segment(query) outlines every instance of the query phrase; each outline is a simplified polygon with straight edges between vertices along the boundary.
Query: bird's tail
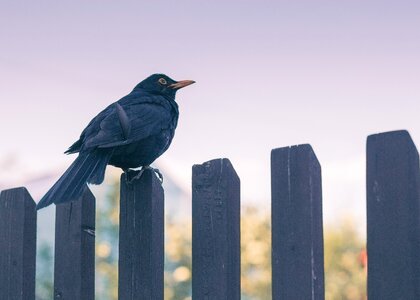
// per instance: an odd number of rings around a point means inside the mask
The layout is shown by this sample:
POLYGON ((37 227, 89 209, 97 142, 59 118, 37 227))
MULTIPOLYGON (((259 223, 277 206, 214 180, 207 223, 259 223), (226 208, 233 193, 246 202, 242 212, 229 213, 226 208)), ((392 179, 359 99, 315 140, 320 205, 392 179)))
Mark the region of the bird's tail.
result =
POLYGON ((79 199, 82 195, 87 187, 86 183, 99 184, 103 182, 105 170, 108 162, 112 154, 108 149, 104 150, 100 149, 89 153, 81 153, 61 177, 44 196, 37 205, 37 209, 40 209, 53 203, 57 204, 71 201, 79 199))

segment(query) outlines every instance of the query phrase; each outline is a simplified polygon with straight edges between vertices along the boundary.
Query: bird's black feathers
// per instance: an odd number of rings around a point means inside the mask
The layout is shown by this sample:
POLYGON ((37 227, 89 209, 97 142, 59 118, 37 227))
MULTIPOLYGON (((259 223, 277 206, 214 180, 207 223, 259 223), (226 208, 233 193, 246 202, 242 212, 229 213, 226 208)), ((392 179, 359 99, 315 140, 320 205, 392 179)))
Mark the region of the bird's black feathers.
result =
POLYGON ((104 148, 118 146, 141 140, 155 134, 159 134, 162 129, 173 127, 172 122, 177 121, 178 115, 172 112, 172 107, 169 103, 170 100, 158 95, 147 95, 147 93, 133 92, 117 102, 125 112, 127 118, 124 122, 129 123, 129 134, 126 138, 124 134, 124 129, 121 123, 116 104, 108 108, 109 112, 100 121, 99 126, 93 130, 87 130, 83 138, 84 149, 91 149, 97 147, 104 148))
POLYGON ((120 125, 122 129, 124 139, 126 140, 128 139, 130 135, 131 127, 129 119, 125 111, 121 106, 120 104, 116 103, 116 108, 118 115, 120 125))
POLYGON ((141 82, 137 85, 136 86, 133 91, 145 91, 154 94, 165 94, 165 95, 173 98, 174 100, 176 91, 168 87, 171 85, 177 82, 164 74, 153 74, 141 82), (161 80, 163 79, 164 81, 161 80))
POLYGON ((41 200, 37 205, 37 209, 45 207, 53 203, 61 203, 79 199, 86 188, 86 183, 99 184, 103 182, 105 169, 113 150, 101 151, 96 151, 80 154, 72 164, 41 200))
POLYGON ((47 193, 37 205, 38 209, 54 203, 66 202, 78 199, 82 195, 87 183, 98 184, 103 182, 106 166, 110 164, 124 169, 133 168, 149 165, 168 148, 172 140, 178 120, 178 106, 175 101, 175 93, 181 83, 181 87, 192 83, 177 82, 162 74, 154 74, 137 85, 131 93, 106 108, 95 117, 91 121, 83 131, 80 137, 65 153, 79 153, 78 157, 62 176, 47 193))

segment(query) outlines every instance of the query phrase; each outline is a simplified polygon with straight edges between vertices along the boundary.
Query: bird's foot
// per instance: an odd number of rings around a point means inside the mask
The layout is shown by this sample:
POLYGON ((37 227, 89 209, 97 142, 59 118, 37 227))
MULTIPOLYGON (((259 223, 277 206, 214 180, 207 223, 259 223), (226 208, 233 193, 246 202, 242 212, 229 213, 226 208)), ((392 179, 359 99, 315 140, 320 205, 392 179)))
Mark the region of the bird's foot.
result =
POLYGON ((136 180, 140 179, 143 174, 145 170, 152 170, 156 175, 159 179, 162 184, 163 182, 163 176, 159 169, 151 167, 152 166, 144 166, 139 170, 135 170, 127 169, 123 171, 127 174, 127 183, 130 184, 131 184, 136 180))
POLYGON ((163 176, 159 169, 157 168, 152 168, 150 167, 155 173, 158 178, 159 179, 162 184, 163 182, 163 176))

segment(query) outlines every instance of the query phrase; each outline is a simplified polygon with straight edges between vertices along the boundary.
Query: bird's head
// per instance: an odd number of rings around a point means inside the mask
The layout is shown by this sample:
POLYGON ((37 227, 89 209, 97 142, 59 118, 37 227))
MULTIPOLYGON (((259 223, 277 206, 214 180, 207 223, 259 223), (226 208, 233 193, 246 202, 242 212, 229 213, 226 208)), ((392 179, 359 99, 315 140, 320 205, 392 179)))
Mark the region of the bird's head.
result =
POLYGON ((152 93, 166 95, 174 98, 177 90, 192 84, 196 81, 188 80, 176 81, 172 79, 166 75, 162 74, 153 74, 138 84, 134 89, 135 90, 140 89, 152 93))

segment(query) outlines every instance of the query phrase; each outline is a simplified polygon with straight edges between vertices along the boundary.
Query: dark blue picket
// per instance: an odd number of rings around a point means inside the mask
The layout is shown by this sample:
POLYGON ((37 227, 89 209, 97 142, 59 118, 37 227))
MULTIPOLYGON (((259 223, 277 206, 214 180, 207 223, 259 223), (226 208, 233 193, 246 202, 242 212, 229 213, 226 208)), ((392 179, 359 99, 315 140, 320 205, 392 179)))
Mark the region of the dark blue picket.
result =
POLYGON ((385 300, 404 299, 420 299, 420 181, 419 158, 418 152, 408 132, 404 131, 395 131, 368 136, 367 145, 367 239, 368 261, 368 298, 385 300))
POLYGON ((36 232, 37 216, 35 203, 25 188, 16 188, 2 191, 0 195, 0 299, 11 300, 30 300, 35 299, 35 271, 36 249, 36 232))
POLYGON ((303 299, 324 299, 324 271, 323 248, 322 199, 321 176, 321 169, 318 161, 310 145, 297 146, 274 149, 271 154, 272 213, 272 300, 303 299))

